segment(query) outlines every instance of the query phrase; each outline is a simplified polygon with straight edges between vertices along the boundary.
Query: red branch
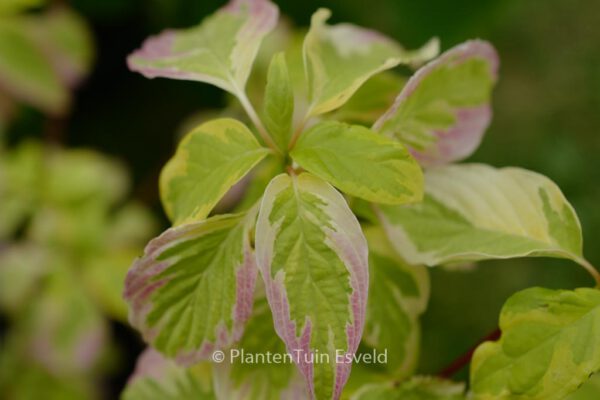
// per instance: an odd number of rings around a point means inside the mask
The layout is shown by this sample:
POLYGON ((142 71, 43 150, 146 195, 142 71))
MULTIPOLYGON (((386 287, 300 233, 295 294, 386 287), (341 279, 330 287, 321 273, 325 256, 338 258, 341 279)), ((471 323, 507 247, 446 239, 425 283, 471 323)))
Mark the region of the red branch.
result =
POLYGON ((494 341, 500 339, 501 332, 499 328, 498 328, 492 332, 482 339, 465 353, 456 359, 440 372, 438 374, 439 377, 446 378, 450 378, 460 371, 464 367, 469 364, 472 358, 473 354, 479 345, 487 341, 494 341))

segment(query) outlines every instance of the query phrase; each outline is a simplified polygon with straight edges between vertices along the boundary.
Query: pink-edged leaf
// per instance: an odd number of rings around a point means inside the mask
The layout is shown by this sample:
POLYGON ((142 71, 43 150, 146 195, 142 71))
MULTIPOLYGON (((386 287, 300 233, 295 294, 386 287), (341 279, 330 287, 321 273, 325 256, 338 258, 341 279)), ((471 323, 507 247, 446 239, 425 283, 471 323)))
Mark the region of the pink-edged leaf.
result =
POLYGON ((126 279, 124 296, 130 306, 130 323, 142 332, 145 340, 167 356, 174 357, 182 364, 191 364, 210 357, 214 350, 225 348, 240 339, 246 322, 251 314, 254 288, 257 272, 249 234, 256 216, 256 208, 247 213, 217 216, 203 221, 171 228, 149 243, 143 256, 135 262, 126 279))
POLYGON ((284 174, 275 177, 267 187, 261 206, 256 229, 256 243, 257 261, 265 283, 267 296, 273 315, 275 328, 305 378, 311 398, 328 399, 338 399, 351 370, 351 357, 356 351, 363 332, 368 286, 368 274, 367 245, 357 220, 348 207, 342 195, 326 182, 308 173, 304 173, 294 177, 284 174), (328 359, 314 359, 313 356, 328 359))
POLYGON ((210 372, 209 365, 203 364, 190 368, 180 366, 168 359, 152 348, 147 348, 138 358, 134 372, 130 377, 121 398, 125 400, 143 400, 186 399, 203 400, 214 399, 210 383, 210 372))
POLYGON ((142 47, 129 56, 128 63, 131 70, 139 72, 149 78, 161 77, 206 82, 238 95, 245 85, 262 40, 276 25, 278 17, 278 8, 268 0, 233 0, 212 15, 208 17, 198 26, 183 30, 169 30, 146 40, 142 47))
POLYGON ((463 159, 472 154, 479 145, 485 131, 490 123, 492 115, 490 103, 491 92, 497 80, 499 61, 497 53, 489 43, 481 40, 471 40, 449 50, 417 71, 403 89, 390 109, 375 123, 374 128, 386 135, 394 136, 410 146, 415 157, 425 166, 443 164, 463 159))

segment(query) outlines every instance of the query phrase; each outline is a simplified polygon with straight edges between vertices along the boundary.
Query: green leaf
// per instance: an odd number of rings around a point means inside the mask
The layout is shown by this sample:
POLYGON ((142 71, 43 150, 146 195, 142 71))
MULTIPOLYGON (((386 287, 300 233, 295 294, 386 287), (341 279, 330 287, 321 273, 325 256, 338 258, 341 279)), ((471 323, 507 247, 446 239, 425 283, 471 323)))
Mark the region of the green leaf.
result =
POLYGON ((364 230, 369 246, 369 291, 370 295, 367 307, 365 330, 363 341, 372 348, 376 349, 379 354, 386 352, 388 356, 387 364, 383 366, 397 378, 403 378, 411 374, 415 369, 419 354, 420 338, 420 328, 419 317, 426 309, 430 291, 428 270, 423 266, 412 266, 407 264, 398 257, 387 240, 383 231, 378 227, 370 227, 364 230))
POLYGON ((384 72, 374 76, 364 83, 345 104, 336 111, 331 119, 347 122, 371 126, 385 111, 391 107, 398 93, 402 88, 406 82, 405 78, 397 74, 390 72, 384 72))
POLYGON ((410 79, 390 109, 376 122, 374 129, 388 136, 394 136, 404 143, 410 145, 419 161, 424 165, 442 164, 466 158, 477 148, 485 131, 491 120, 490 98, 492 89, 497 79, 498 57, 493 47, 487 42, 475 40, 466 42, 445 52, 442 56, 423 67, 410 79))
POLYGON ((435 57, 438 51, 438 40, 433 40, 416 52, 407 52, 398 44, 392 40, 376 32, 349 24, 340 24, 327 27, 326 22, 332 13, 326 9, 319 9, 312 17, 310 29, 304 41, 304 55, 306 74, 308 79, 310 103, 308 115, 312 116, 326 113, 342 106, 358 89, 366 81, 373 75, 396 66, 401 63, 417 62, 435 57))
POLYGON ((284 53, 277 53, 272 60, 268 72, 264 103, 264 121, 266 128, 280 149, 286 152, 291 133, 294 110, 294 96, 293 89, 286 63, 284 53))
POLYGON ((246 214, 239 214, 216 216, 203 221, 170 229, 149 243, 142 258, 135 262, 126 279, 124 296, 130 307, 130 323, 143 334, 145 340, 158 350, 170 357, 176 357, 179 362, 189 364, 209 357, 215 349, 226 348, 241 338, 245 324, 251 313, 254 287, 257 271, 250 243, 250 231, 256 217, 256 209, 246 214))
POLYGON ((202 124, 187 135, 180 143, 176 153, 163 169, 160 178, 160 191, 164 208, 175 225, 181 224, 205 218, 227 191, 265 157, 269 150, 262 148, 249 129, 241 123, 232 119, 219 119, 202 124))
POLYGON ((0 55, 0 83, 3 89, 17 100, 31 105, 51 114, 61 114, 67 109, 69 102, 69 93, 63 85, 58 75, 48 61, 45 54, 28 31, 28 20, 20 17, 0 18, 0 55))
POLYGON ((417 376, 406 382, 399 384, 393 382, 367 385, 354 395, 350 400, 461 400, 466 398, 464 394, 465 389, 465 385, 461 383, 457 383, 436 378, 422 377, 417 376))
POLYGON ((133 374, 130 378, 124 391, 121 396, 121 400, 212 400, 216 399, 212 391, 210 377, 210 369, 208 364, 200 364, 190 368, 179 366, 172 361, 166 359, 159 353, 149 347, 139 357, 133 374))
POLYGON ((260 287, 262 293, 256 298, 252 317, 249 321, 243 337, 235 348, 226 353, 225 361, 217 364, 213 364, 215 387, 219 388, 218 397, 230 400, 261 399, 259 400, 302 399, 307 397, 303 380, 292 362, 263 362, 258 358, 266 354, 282 356, 286 354, 285 345, 276 334, 273 323, 273 318, 266 298, 264 294, 264 288, 260 287), (250 363, 246 358, 248 355, 252 358, 250 363))
POLYGON ((350 372, 351 364, 346 357, 351 356, 356 352, 362 334, 367 296, 368 272, 367 245, 359 225, 340 193, 324 181, 306 172, 297 176, 281 175, 274 178, 267 188, 262 202, 256 229, 256 244, 257 260, 265 283, 267 296, 273 313, 276 331, 286 344, 289 353, 295 357, 295 361, 306 380, 311 396, 321 399, 338 399, 350 372), (321 354, 323 359, 311 360, 311 354, 321 354))
POLYGON ((412 264, 438 265, 452 262, 473 261, 488 259, 533 256, 545 256, 569 258, 583 264, 581 228, 575 212, 557 186, 547 178, 537 173, 514 167, 498 169, 480 164, 461 164, 429 169, 425 175, 425 198, 422 204, 406 206, 380 206, 378 212, 391 242, 402 257, 412 264))
POLYGON ((357 125, 349 125, 333 121, 326 121, 317 124, 301 135, 293 150, 290 154, 295 161, 306 170, 330 182, 345 193, 378 203, 397 204, 421 201, 423 194, 423 175, 420 167, 402 144, 377 134, 367 128, 357 125))
POLYGON ((157 36, 147 39, 142 48, 129 56, 128 63, 131 70, 139 72, 149 78, 159 77, 206 82, 216 86, 235 95, 240 95, 243 91, 262 40, 275 26, 278 18, 278 8, 268 0, 232 0, 226 6, 207 18, 198 26, 183 30, 168 30, 157 36))
POLYGON ((598 343, 597 327, 600 323, 600 290, 584 288, 573 290, 553 290, 541 288, 531 288, 517 293, 507 300, 500 314, 500 327, 503 334, 498 342, 487 342, 479 346, 473 357, 471 369, 471 388, 474 399, 503 399, 514 398, 532 400, 555 400, 562 399, 575 390, 595 372, 600 369, 600 347, 598 343))

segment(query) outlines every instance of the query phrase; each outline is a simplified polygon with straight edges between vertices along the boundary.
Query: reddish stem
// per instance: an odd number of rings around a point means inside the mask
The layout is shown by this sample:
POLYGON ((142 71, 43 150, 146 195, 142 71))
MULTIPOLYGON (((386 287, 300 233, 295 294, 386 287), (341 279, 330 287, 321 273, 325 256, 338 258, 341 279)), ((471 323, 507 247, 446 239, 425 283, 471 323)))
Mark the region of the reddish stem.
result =
POLYGON ((439 377, 446 378, 450 378, 460 371, 463 368, 469 364, 475 351, 480 344, 487 341, 494 341, 500 339, 501 332, 499 328, 498 328, 492 332, 485 337, 480 340, 472 347, 465 353, 456 359, 440 372, 438 374, 439 377))

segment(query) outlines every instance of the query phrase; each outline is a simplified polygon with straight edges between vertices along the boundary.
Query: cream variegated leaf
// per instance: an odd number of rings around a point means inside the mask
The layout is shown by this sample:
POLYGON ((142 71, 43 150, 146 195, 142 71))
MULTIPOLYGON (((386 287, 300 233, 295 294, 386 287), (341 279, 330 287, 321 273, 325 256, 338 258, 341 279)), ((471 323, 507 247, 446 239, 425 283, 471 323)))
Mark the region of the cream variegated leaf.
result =
POLYGON ((434 39, 417 51, 407 51, 394 41, 374 31, 346 23, 330 26, 325 23, 332 13, 326 9, 319 9, 312 17, 310 29, 304 41, 304 60, 309 89, 310 104, 308 112, 309 116, 322 114, 340 108, 371 76, 404 63, 418 63, 432 58, 437 55, 439 47, 438 41, 434 39))
POLYGON ((351 365, 347 357, 356 353, 362 334, 368 287, 367 245, 356 217, 352 214, 341 194, 324 181, 308 173, 303 173, 297 176, 281 175, 274 178, 267 188, 262 202, 256 229, 256 243, 257 261, 265 283, 267 297, 273 313, 275 328, 304 376, 311 398, 326 399, 338 399, 350 373, 351 365), (315 361, 310 354, 326 354, 328 359, 315 361))
POLYGON ((227 348, 241 338, 246 322, 251 314, 257 270, 250 242, 250 233, 256 217, 256 207, 247 213, 216 216, 203 221, 171 228, 149 243, 142 257, 135 262, 126 278, 124 296, 130 307, 129 322, 141 332, 145 340, 155 348, 167 356, 176 358, 181 364, 190 364, 210 357, 214 350, 227 348))
POLYGON ((582 288, 574 290, 553 290, 541 288, 531 288, 517 293, 507 300, 501 312, 500 319, 501 339, 496 342, 487 342, 479 346, 473 357, 471 367, 471 390, 473 400, 517 399, 530 400, 556 400, 563 399, 587 380, 590 375, 600 370, 600 343, 598 339, 598 326, 600 326, 600 291, 596 289, 582 288))
POLYGON ((514 167, 498 169, 480 164, 461 164, 429 169, 425 175, 425 197, 423 203, 404 206, 378 206, 378 214, 394 247, 408 262, 416 264, 436 265, 445 263, 530 256, 546 256, 572 259, 587 268, 591 268, 582 256, 582 243, 581 228, 575 212, 556 184, 544 176, 537 173, 514 167))
POLYGON ((201 125, 188 134, 180 143, 176 153, 163 169, 160 178, 160 191, 162 203, 170 219, 177 225, 205 218, 231 187, 243 177, 268 154, 269 150, 261 146, 246 126, 239 121, 225 118, 210 121, 201 125))

